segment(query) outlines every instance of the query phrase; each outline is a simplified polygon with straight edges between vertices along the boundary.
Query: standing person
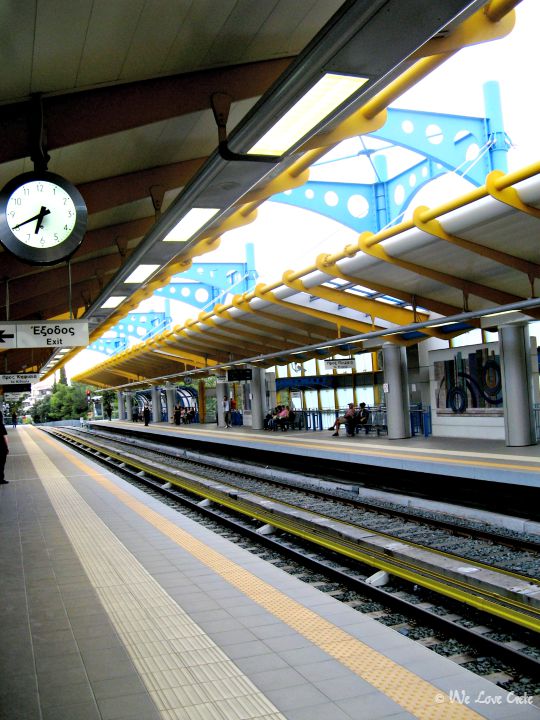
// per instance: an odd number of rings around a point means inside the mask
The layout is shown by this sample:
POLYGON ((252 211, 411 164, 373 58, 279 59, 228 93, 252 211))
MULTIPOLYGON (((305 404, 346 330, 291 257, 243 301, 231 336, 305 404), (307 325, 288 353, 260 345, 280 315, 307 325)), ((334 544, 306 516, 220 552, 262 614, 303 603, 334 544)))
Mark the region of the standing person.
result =
POLYGON ((223 404, 224 418, 226 426, 228 429, 230 426, 230 403, 229 398, 225 396, 223 399, 223 404))
POLYGON ((150 410, 147 404, 146 406, 145 404, 143 412, 144 425, 147 426, 149 425, 150 417, 150 410))
POLYGON ((16 429, 17 425, 17 415, 15 411, 12 414, 12 425, 13 429, 16 429))
POLYGON ((177 404, 174 409, 173 417, 174 423, 175 425, 179 426, 181 421, 181 409, 179 405, 177 404))
POLYGON ((108 402, 105 406, 105 413, 106 417, 110 422, 112 418, 112 406, 108 402))
POLYGON ((0 484, 8 484, 9 481, 5 479, 4 472, 5 465, 7 457, 9 450, 7 438, 7 430, 4 425, 2 412, 0 412, 0 484))

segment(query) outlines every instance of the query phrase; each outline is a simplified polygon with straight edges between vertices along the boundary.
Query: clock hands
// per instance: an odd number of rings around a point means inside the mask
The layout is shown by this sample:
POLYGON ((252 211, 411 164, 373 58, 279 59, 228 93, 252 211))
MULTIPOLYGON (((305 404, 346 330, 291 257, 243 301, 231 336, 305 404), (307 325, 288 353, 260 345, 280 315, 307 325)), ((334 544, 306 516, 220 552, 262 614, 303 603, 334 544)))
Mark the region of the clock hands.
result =
POLYGON ((14 230, 22 226, 35 220, 36 222, 35 235, 39 232, 40 227, 45 215, 50 214, 50 210, 43 206, 41 206, 40 212, 36 215, 24 221, 13 227, 14 230))

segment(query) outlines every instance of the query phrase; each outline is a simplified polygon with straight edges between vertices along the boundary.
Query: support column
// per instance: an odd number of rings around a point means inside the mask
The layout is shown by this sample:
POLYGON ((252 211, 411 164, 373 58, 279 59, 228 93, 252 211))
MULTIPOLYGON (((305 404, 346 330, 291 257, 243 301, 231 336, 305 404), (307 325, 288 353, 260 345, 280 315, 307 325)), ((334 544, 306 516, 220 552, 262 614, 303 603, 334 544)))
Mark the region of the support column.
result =
POLYGON ((124 420, 125 418, 125 410, 124 393, 121 391, 117 391, 116 396, 117 394, 118 410, 118 414, 119 420, 124 420))
POLYGON ((384 383, 389 387, 385 393, 387 416, 388 439, 399 439, 411 437, 411 429, 409 409, 407 364, 405 348, 386 342, 383 346, 384 376, 384 383))
POLYGON ((160 390, 159 386, 152 386, 151 391, 152 419, 155 424, 162 421, 161 413, 160 390))
POLYGON ((216 386, 217 415, 218 421, 217 423, 219 428, 225 427, 225 423, 223 407, 223 400, 226 395, 227 387, 226 383, 217 383, 216 386))
POLYGON ((127 421, 132 421, 133 419, 133 406, 132 393, 128 391, 125 394, 126 417, 127 421))
POLYGON ((175 396, 176 395, 174 386, 168 383, 165 385, 165 389, 167 412, 167 418, 169 422, 173 422, 174 418, 175 396))
POLYGON ((251 407, 252 417, 252 429, 262 429, 264 425, 263 420, 265 412, 265 370, 257 367, 252 367, 251 393, 252 393, 251 407))
POLYGON ((537 444, 534 419, 531 364, 530 359, 530 345, 528 323, 510 323, 499 327, 499 336, 503 395, 504 405, 505 438, 507 446, 524 446, 537 444))

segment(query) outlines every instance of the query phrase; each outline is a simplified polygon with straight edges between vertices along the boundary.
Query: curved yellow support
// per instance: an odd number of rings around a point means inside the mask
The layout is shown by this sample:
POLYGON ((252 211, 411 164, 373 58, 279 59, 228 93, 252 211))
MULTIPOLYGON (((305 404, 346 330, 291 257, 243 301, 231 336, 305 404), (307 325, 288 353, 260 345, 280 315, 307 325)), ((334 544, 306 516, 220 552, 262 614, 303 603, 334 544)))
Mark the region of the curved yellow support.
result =
MULTIPOLYGON (((417 313, 415 318, 413 311, 383 303, 358 295, 354 295, 345 291, 319 286, 307 288, 300 279, 292 279, 293 271, 286 271, 283 275, 282 280, 283 284, 299 292, 315 296, 371 316, 380 318, 397 325, 406 325, 416 322, 421 322, 428 319, 428 315, 424 313, 417 313)), ((373 326, 373 330, 381 328, 373 326)))
POLYGON ((408 294, 396 288, 373 282, 371 279, 355 277, 349 275, 345 273, 337 266, 337 262, 345 257, 353 256, 359 252, 358 246, 348 246, 345 250, 349 249, 346 255, 345 252, 334 255, 326 254, 320 254, 316 259, 316 268, 322 272, 358 285, 368 287, 376 292, 386 294, 413 305, 419 305, 429 310, 442 315, 452 315, 461 312, 462 308, 435 300, 422 296, 408 294))
MULTIPOLYGON (((336 326, 339 330, 344 327, 351 329, 358 334, 369 332, 373 329, 371 324, 361 322, 308 307, 278 299, 265 285, 258 285, 255 290, 256 296, 278 306, 292 310, 316 319, 336 326)), ((336 337, 340 338, 341 334, 336 337)))
POLYGON ((500 188, 498 183, 506 177, 506 174, 499 170, 494 170, 487 175, 486 182, 486 189, 493 198, 533 217, 540 219, 540 209, 526 204, 522 201, 517 190, 513 187, 504 187, 500 188))
MULTIPOLYGON (((418 206, 413 213, 413 220, 416 227, 422 231, 455 246, 489 259, 522 272, 529 276, 540 277, 540 265, 528 261, 501 251, 487 247, 454 235, 447 233, 440 222, 436 219, 424 221, 423 216, 429 214, 429 208, 422 206, 418 206)), ((507 192, 512 189, 500 191, 507 192)), ((540 218, 540 209, 538 212, 540 218)))

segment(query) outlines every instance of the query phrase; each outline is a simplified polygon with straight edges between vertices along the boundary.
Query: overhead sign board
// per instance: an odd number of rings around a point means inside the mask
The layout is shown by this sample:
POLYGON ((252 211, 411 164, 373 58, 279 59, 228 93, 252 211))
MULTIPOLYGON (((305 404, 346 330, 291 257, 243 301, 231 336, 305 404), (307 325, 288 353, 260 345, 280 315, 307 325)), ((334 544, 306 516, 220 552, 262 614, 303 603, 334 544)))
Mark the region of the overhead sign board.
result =
POLYGON ((1 386, 0 387, 3 387, 3 391, 7 390, 8 392, 17 393, 24 393, 31 392, 31 387, 30 383, 20 383, 7 385, 5 387, 1 386))
POLYGON ((354 358, 345 358, 343 359, 339 359, 325 360, 325 367, 328 371, 328 369, 353 369, 355 366, 355 362, 354 358))
POLYGON ((252 379, 252 368, 233 368, 227 371, 227 378, 229 382, 240 381, 246 381, 252 379))
POLYGON ((5 393, 4 398, 5 401, 11 402, 15 402, 19 400, 22 396, 24 394, 20 393, 16 393, 8 392, 9 393, 5 393))
POLYGON ((46 322, 33 321, 21 322, 9 324, 5 323, 0 323, 0 349, 19 348, 48 347, 52 349, 57 348, 87 346, 89 342, 88 322, 83 320, 72 320, 68 321, 46 322))
POLYGON ((15 385, 21 383, 32 383, 40 381, 41 375, 39 374, 0 374, 0 385, 15 385))

